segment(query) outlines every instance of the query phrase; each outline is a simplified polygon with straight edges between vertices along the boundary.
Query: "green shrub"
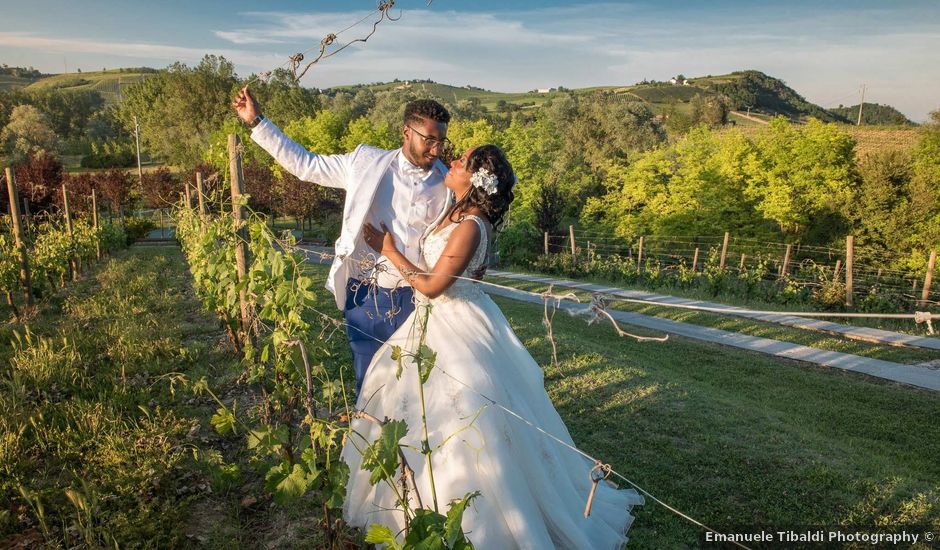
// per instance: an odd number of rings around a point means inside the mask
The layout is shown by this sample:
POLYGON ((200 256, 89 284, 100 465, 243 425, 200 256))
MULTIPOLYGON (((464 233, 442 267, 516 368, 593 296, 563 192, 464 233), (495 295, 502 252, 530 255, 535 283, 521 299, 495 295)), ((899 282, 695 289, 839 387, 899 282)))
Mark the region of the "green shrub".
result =
POLYGON ((156 228, 156 225, 150 218, 136 217, 131 216, 124 219, 124 230, 126 234, 127 243, 130 244, 147 236, 150 232, 156 228))
POLYGON ((500 232, 496 241, 500 265, 528 265, 535 260, 539 253, 542 245, 542 237, 532 223, 524 221, 508 226, 500 232))

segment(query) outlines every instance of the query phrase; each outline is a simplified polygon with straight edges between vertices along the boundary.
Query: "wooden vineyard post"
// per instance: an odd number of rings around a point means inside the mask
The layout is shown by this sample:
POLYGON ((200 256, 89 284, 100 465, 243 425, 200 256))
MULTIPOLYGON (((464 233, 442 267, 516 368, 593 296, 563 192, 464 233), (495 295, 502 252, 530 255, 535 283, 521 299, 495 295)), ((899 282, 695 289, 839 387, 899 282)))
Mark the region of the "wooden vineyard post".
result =
POLYGON ((783 261, 779 277, 783 279, 788 277, 788 271, 792 253, 792 244, 787 244, 783 261))
POLYGON ((700 250, 697 246, 694 251, 693 259, 692 264, 692 268, 693 272, 697 272, 697 267, 700 251, 700 250))
POLYGON ((203 178, 203 174, 201 172, 197 172, 196 175, 197 189, 199 212, 202 217, 207 216, 207 208, 205 202, 205 187, 203 178))
POLYGON ((934 250, 930 254, 921 297, 921 308, 926 309, 928 305, 930 288, 932 283, 932 278, 936 263, 936 251, 934 250))
POLYGON ((31 217, 28 198, 24 197, 22 199, 22 213, 23 221, 27 230, 29 230, 31 226, 31 217))
POLYGON ((642 263, 644 244, 644 236, 640 236, 638 244, 637 267, 638 273, 642 271, 642 263))
POLYGON ((740 272, 744 270, 745 260, 746 256, 743 252, 740 257, 739 272, 740 272))
POLYGON ((842 260, 838 259, 836 262, 834 270, 833 278, 833 282, 837 282, 840 276, 842 267, 842 260))
MULTIPOLYGON (((25 242, 25 238, 20 218, 18 193, 15 183, 15 175, 13 170, 9 166, 5 170, 10 208, 10 212, 12 220, 15 244, 20 261, 20 279, 23 286, 26 303, 29 308, 33 305, 33 300, 31 288, 30 272, 25 242)), ((12 300, 12 296, 8 295, 8 300, 15 311, 12 300)))
POLYGON ((726 263, 728 249, 729 243, 729 232, 725 232, 724 236, 720 261, 719 269, 723 271, 725 267, 726 263))
MULTIPOLYGON (((62 183, 63 205, 67 233, 70 239, 74 239, 72 222, 69 205, 66 185, 62 183)), ((69 258, 69 266, 71 273, 71 280, 76 281, 78 278, 78 267, 74 256, 69 258)))
POLYGON ((569 225, 569 232, 570 246, 572 258, 576 261, 576 244, 574 232, 573 225, 569 225))
POLYGON ((846 290, 846 305, 849 309, 853 307, 853 274, 854 252, 854 236, 849 235, 846 239, 846 262, 845 266, 846 270, 845 278, 846 290))
POLYGON ((188 211, 192 206, 192 201, 191 194, 190 185, 188 181, 184 181, 185 201, 185 207, 188 211))
POLYGON ((544 232, 544 237, 543 241, 544 245, 544 255, 548 257, 549 251, 549 236, 548 231, 544 232))
MULTIPOLYGON (((96 196, 96 190, 92 189, 91 201, 92 203, 92 217, 93 227, 97 235, 99 226, 97 205, 96 196)), ((101 258, 100 238, 96 238, 95 242, 96 250, 96 257, 99 262, 101 258)))
MULTIPOLYGON (((242 157, 240 149, 240 137, 234 134, 229 134, 228 139, 229 163, 230 172, 232 205, 233 211, 232 216, 238 242, 236 246, 236 264, 238 280, 240 283, 247 276, 248 254, 247 246, 248 240, 247 228, 244 221, 244 207, 240 204, 244 189, 244 178, 242 166, 242 157)), ((249 304, 247 298, 247 291, 243 288, 239 293, 242 332, 246 343, 250 333, 250 326, 251 320, 249 304)))

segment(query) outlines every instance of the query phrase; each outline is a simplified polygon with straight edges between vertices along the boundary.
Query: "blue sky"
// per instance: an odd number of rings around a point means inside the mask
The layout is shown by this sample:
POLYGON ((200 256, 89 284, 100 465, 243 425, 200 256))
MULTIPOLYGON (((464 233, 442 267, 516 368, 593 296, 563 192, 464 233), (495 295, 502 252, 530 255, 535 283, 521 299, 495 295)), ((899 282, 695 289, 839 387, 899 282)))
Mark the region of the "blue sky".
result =
MULTIPOLYGON (((368 43, 355 45, 310 70, 302 84, 319 87, 395 79, 426 78, 457 85, 469 84, 507 92, 562 85, 568 87, 629 84, 645 79, 665 80, 679 73, 692 77, 755 68, 783 80, 811 101, 827 106, 858 104, 861 84, 867 85, 866 101, 892 104, 917 122, 925 120, 929 111, 940 109, 940 4, 934 0, 887 1, 809 1, 765 2, 740 0, 632 2, 449 0, 398 0, 402 19, 383 23, 368 43)), ((177 60, 193 65, 206 53, 220 54, 234 62, 240 75, 280 67, 290 54, 316 47, 322 37, 347 26, 369 13, 376 5, 372 0, 325 0, 256 2, 201 0, 78 0, 0 0, 0 63, 33 66, 47 73, 133 66, 164 67, 177 60)), ((366 34, 372 25, 365 23, 340 35, 340 43, 366 34)))

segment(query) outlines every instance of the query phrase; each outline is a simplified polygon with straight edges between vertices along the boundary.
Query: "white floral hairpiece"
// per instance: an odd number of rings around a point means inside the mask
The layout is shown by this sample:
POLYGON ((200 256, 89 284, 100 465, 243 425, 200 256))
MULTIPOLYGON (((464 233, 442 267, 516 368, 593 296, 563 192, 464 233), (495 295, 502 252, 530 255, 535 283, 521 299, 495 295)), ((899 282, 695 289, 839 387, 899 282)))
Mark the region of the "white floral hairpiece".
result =
POLYGON ((471 175, 471 184, 476 187, 484 191, 487 195, 491 195, 497 192, 498 182, 498 178, 491 172, 485 168, 482 168, 471 175))

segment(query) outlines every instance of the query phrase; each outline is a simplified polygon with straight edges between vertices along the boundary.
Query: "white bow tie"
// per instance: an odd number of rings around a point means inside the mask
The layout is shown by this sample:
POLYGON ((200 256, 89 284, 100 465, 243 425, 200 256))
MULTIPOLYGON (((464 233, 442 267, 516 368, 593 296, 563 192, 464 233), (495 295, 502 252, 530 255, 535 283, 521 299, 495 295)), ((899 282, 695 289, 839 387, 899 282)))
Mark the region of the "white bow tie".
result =
POLYGON ((424 169, 414 165, 410 162, 403 158, 402 157, 400 164, 401 173, 406 176, 412 176, 423 180, 428 174, 430 169, 424 169))
POLYGON ((429 171, 412 166, 406 166, 408 165, 402 167, 402 171, 404 175, 414 177, 418 179, 424 179, 428 175, 429 171))

